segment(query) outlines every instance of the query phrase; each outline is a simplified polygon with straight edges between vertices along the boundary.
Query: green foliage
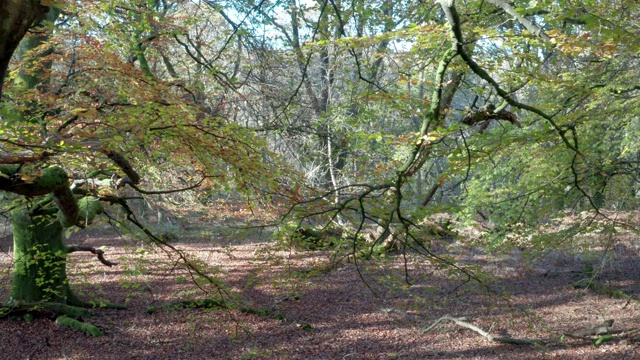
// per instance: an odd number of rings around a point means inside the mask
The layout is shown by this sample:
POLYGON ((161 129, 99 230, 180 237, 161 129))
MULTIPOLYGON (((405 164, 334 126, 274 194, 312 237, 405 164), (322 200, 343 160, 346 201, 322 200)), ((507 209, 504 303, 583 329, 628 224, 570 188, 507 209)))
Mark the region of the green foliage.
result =
POLYGON ((96 216, 101 213, 104 212, 104 208, 100 200, 96 197, 86 196, 78 201, 78 205, 79 211, 78 216, 79 220, 87 224, 91 223, 96 216))
POLYGON ((289 235, 291 243, 294 248, 305 250, 326 250, 335 246, 338 239, 336 239, 325 231, 302 227, 298 227, 289 235))

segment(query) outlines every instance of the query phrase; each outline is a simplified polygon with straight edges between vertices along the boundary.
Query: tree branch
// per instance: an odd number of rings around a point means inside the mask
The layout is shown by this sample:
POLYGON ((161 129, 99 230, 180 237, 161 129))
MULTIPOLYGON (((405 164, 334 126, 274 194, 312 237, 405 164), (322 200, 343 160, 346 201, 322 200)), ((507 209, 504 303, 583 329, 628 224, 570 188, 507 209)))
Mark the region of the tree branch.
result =
POLYGON ((440 61, 435 77, 435 88, 432 93, 431 104, 429 109, 423 119, 420 131, 420 138, 415 144, 411 153, 408 158, 404 163, 397 171, 398 176, 396 184, 397 189, 401 187, 404 178, 412 177, 422 166, 426 160, 427 156, 430 151, 428 136, 428 130, 431 124, 439 122, 443 87, 444 75, 449 64, 456 55, 456 51, 453 46, 445 52, 440 61))
POLYGON ((505 120, 520 128, 522 127, 515 114, 504 109, 497 111, 491 103, 489 106, 484 107, 476 111, 469 110, 463 118, 462 123, 467 125, 472 126, 478 123, 483 122, 480 128, 481 133, 487 128, 491 120, 505 120))
POLYGON ((129 179, 131 184, 137 184, 140 182, 140 178, 136 171, 133 168, 130 163, 125 157, 118 153, 110 150, 102 149, 101 152, 107 156, 111 160, 126 174, 129 179))
POLYGON ((614 321, 613 319, 609 319, 598 325, 592 328, 587 329, 570 333, 566 333, 563 335, 576 338, 583 338, 591 336, 598 335, 609 334, 614 321))
POLYGON ((25 0, 23 1, 0 1, 0 14, 2 14, 2 25, 0 28, 0 100, 1 98, 5 75, 10 61, 14 52, 30 27, 35 23, 39 22, 44 14, 49 11, 49 6, 43 6, 41 0, 25 0))
POLYGON ((517 108, 531 112, 543 118, 549 122, 561 138, 567 148, 582 156, 582 153, 570 142, 562 128, 553 120, 553 116, 548 114, 537 108, 517 101, 510 96, 508 92, 501 88, 499 84, 491 77, 487 71, 480 67, 464 49, 463 45, 464 41, 460 25, 460 20, 459 15, 454 5, 455 0, 439 0, 442 9, 451 27, 451 31, 453 36, 453 42, 457 52, 473 72, 488 83, 495 89, 499 96, 505 100, 508 104, 517 108))
POLYGON ((98 141, 90 141, 80 142, 58 136, 49 136, 44 143, 46 145, 52 146, 57 143, 62 141, 65 146, 73 146, 84 147, 91 150, 100 152, 107 156, 112 161, 123 171, 126 176, 125 180, 121 179, 122 183, 138 184, 140 181, 140 177, 131 164, 123 155, 115 151, 109 150, 104 148, 102 143, 98 141))
POLYGON ((152 191, 145 190, 138 187, 134 184, 124 181, 127 178, 119 180, 116 186, 124 186, 125 183, 129 184, 133 189, 143 194, 148 195, 157 195, 174 193, 187 191, 192 190, 199 187, 207 178, 210 178, 214 176, 203 176, 198 182, 192 185, 182 188, 166 190, 152 191))
POLYGON ((35 162, 48 159, 55 154, 45 151, 41 153, 36 153, 29 151, 24 151, 22 152, 15 152, 11 153, 1 152, 0 155, 0 164, 21 164, 35 162))
POLYGON ((104 256, 104 252, 103 250, 94 248, 94 247, 82 245, 77 245, 75 246, 71 246, 67 247, 67 253, 77 252, 82 251, 87 251, 97 255, 98 260, 105 265, 111 267, 118 264, 116 262, 112 262, 105 259, 104 256))
MULTIPOLYGON (((554 343, 559 344, 563 340, 552 337, 538 339, 518 338, 514 338, 508 335, 504 336, 495 336, 479 327, 468 322, 465 317, 456 317, 449 315, 445 315, 437 320, 424 331, 428 332, 445 321, 450 321, 461 327, 466 328, 475 332, 486 338, 487 340, 496 342, 520 345, 537 345, 554 343)), ((589 329, 570 333, 564 333, 563 336, 589 340, 593 340, 592 336, 598 336, 606 334, 611 334, 611 327, 614 321, 612 320, 608 320, 597 326, 589 329)), ((623 334, 627 334, 634 330, 621 332, 623 334)))
POLYGON ((44 195, 58 190, 68 185, 68 177, 65 171, 61 167, 54 166, 43 169, 34 179, 25 180, 19 173, 21 167, 14 165, 5 165, 0 167, 0 190, 16 193, 16 194, 31 197, 44 195))
POLYGON ((539 27, 528 19, 518 13, 512 5, 503 0, 487 0, 488 2, 493 4, 502 9, 507 13, 512 16, 528 30, 545 41, 550 42, 551 38, 539 27))

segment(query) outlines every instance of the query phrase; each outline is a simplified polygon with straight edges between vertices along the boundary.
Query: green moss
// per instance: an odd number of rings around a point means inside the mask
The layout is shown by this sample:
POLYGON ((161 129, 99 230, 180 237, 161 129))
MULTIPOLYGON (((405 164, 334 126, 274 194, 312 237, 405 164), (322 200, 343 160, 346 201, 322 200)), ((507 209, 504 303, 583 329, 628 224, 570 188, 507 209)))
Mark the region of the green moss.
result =
POLYGON ((64 186, 68 186, 68 176, 65 170, 56 166, 55 166, 44 169, 42 174, 35 179, 32 184, 36 189, 47 190, 45 191, 51 192, 64 186))
POLYGON ((12 175, 19 169, 19 165, 9 164, 5 165, 0 165, 0 176, 8 177, 12 175))
POLYGON ((65 326, 78 330, 83 331, 89 334, 94 337, 102 336, 101 330, 95 326, 91 324, 82 322, 64 315, 61 315, 56 319, 56 323, 65 326))
POLYGON ((27 212, 22 210, 12 211, 12 220, 14 243, 14 268, 11 292, 11 298, 17 301, 27 302, 50 301, 66 303, 70 293, 66 272, 66 247, 63 242, 62 235, 62 226, 55 216, 32 216, 27 212))

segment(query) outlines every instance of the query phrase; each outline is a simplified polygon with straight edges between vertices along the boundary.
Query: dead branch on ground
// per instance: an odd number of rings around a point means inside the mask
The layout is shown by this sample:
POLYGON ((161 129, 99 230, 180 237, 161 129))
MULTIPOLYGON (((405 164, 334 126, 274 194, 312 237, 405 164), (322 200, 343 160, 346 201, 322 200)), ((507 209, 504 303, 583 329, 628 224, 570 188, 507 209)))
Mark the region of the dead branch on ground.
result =
POLYGON ((424 331, 429 332, 441 324, 447 321, 453 322, 457 325, 475 332, 481 335, 490 341, 510 344, 523 345, 548 345, 553 344, 558 345, 562 343, 564 338, 567 337, 592 341, 596 345, 604 341, 608 341, 615 338, 620 339, 630 337, 635 334, 640 333, 640 328, 612 331, 612 327, 614 320, 610 319, 594 327, 571 332, 562 332, 560 336, 555 336, 544 338, 535 339, 523 338, 513 338, 505 331, 506 335, 496 336, 469 322, 466 317, 455 317, 450 315, 446 315, 438 319, 424 331))

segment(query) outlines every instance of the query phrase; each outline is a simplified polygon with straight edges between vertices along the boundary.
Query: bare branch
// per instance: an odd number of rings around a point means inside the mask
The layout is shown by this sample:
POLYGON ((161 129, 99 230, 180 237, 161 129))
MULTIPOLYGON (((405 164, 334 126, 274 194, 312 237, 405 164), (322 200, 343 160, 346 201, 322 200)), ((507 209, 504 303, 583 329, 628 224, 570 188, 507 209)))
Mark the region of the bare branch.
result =
POLYGON ((503 0, 487 0, 488 2, 493 4, 502 9, 507 13, 512 16, 528 30, 545 41, 550 42, 551 38, 539 27, 531 21, 518 13, 512 5, 503 0))
POLYGON ((427 332, 431 330, 446 320, 453 322, 457 325, 471 330, 476 332, 490 341, 522 345, 533 345, 549 343, 555 340, 550 338, 540 339, 523 339, 513 338, 509 336, 497 337, 466 321, 466 317, 454 317, 450 315, 445 315, 439 319, 426 329, 427 332))
MULTIPOLYGON (((519 338, 514 338, 507 334, 500 336, 495 336, 477 326, 472 324, 464 317, 456 317, 449 315, 445 315, 437 320, 424 331, 427 333, 445 321, 450 321, 461 327, 474 331, 490 341, 504 343, 519 345, 559 344, 563 342, 561 337, 550 337, 537 339, 519 338)), ((610 319, 592 328, 587 329, 571 333, 563 333, 562 336, 592 341, 594 336, 611 335, 615 334, 617 337, 622 338, 634 334, 640 330, 640 329, 631 329, 613 332, 610 330, 614 320, 610 319)))
POLYGON ((598 325, 592 328, 587 329, 571 333, 566 333, 563 335, 576 338, 587 338, 591 336, 609 334, 614 321, 613 319, 609 319, 598 325))
POLYGON ((77 252, 82 251, 87 251, 97 255, 98 260, 105 265, 110 267, 116 265, 118 263, 109 261, 104 258, 104 252, 103 250, 94 248, 94 247, 82 245, 78 245, 76 246, 71 246, 67 247, 67 253, 77 252))
POLYGON ((49 158, 55 154, 46 151, 39 154, 28 151, 25 152, 20 152, 8 153, 4 152, 0 153, 0 164, 21 164, 35 162, 45 160, 49 158))
POLYGON ((210 178, 214 176, 203 176, 198 182, 192 185, 183 188, 166 190, 154 191, 150 191, 142 189, 131 183, 125 180, 129 178, 120 179, 117 184, 116 187, 124 186, 124 184, 128 184, 135 190, 143 194, 150 195, 154 195, 167 194, 192 190, 199 187, 207 178, 210 178))

